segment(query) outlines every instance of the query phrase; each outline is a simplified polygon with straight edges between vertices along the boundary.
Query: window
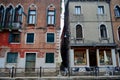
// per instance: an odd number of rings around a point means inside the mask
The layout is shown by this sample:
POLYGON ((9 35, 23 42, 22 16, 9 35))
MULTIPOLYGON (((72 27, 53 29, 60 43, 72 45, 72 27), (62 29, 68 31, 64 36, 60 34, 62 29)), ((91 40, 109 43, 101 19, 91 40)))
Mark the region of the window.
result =
POLYGON ((31 24, 35 24, 36 22, 36 10, 29 10, 29 18, 28 23, 31 24))
POLYGON ((9 38, 9 42, 12 43, 19 43, 20 41, 20 33, 10 33, 9 38))
POLYGON ((87 60, 86 55, 86 51, 84 50, 75 50, 74 57, 74 64, 77 65, 86 65, 87 61, 85 60, 87 60))
POLYGON ((82 26, 81 25, 77 25, 76 28, 76 38, 78 39, 82 39, 83 37, 82 30, 82 26))
POLYGON ((5 27, 7 27, 11 26, 13 18, 13 8, 14 7, 10 6, 6 9, 5 20, 5 27))
POLYGON ((18 53, 16 52, 8 52, 7 55, 7 63, 17 63, 18 53))
POLYGON ((27 33, 27 37, 26 42, 29 43, 34 43, 34 33, 27 33))
POLYGON ((0 6, 0 26, 2 26, 3 22, 4 11, 4 7, 2 6, 0 6))
POLYGON ((54 42, 54 33, 47 33, 47 42, 54 42))
POLYGON ((118 29, 118 40, 120 40, 120 26, 118 29))
POLYGON ((104 14, 104 6, 98 6, 98 14, 104 14))
POLYGON ((53 10, 48 10, 48 21, 47 21, 49 25, 54 25, 55 23, 55 11, 53 10))
POLYGON ((54 63, 54 53, 46 53, 46 57, 45 62, 48 63, 54 63))
POLYGON ((22 14, 23 10, 21 6, 17 6, 19 7, 15 8, 15 11, 14 22, 22 22, 22 14))
POLYGON ((100 61, 100 65, 112 65, 112 58, 111 51, 109 50, 101 50, 99 51, 100 61))
POLYGON ((80 15, 81 13, 81 7, 79 6, 75 6, 75 13, 76 15, 80 15))
POLYGON ((101 25, 100 28, 100 30, 101 38, 106 39, 107 37, 107 31, 105 25, 101 25))
POLYGON ((115 15, 116 17, 120 17, 120 7, 118 6, 116 6, 115 9, 115 15))

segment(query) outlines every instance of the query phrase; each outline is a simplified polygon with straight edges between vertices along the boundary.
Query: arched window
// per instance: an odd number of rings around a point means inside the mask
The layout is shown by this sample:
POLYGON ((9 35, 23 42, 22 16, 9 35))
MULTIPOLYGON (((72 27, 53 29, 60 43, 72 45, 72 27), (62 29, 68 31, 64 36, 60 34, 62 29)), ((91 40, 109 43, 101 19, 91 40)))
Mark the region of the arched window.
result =
POLYGON ((76 38, 78 39, 82 39, 83 38, 82 27, 81 25, 77 25, 76 28, 76 38))
POLYGON ((15 8, 15 13, 14 18, 14 22, 22 22, 22 14, 23 10, 21 6, 19 4, 19 6, 15 8))
POLYGON ((118 6, 116 6, 115 9, 115 15, 116 17, 120 17, 120 7, 118 6))
POLYGON ((31 5, 29 8, 28 15, 28 24, 31 24, 35 25, 36 23, 36 9, 35 5, 31 5))
POLYGON ((47 24, 50 25, 54 25, 55 23, 55 9, 53 5, 51 5, 48 7, 47 16, 47 24))
POLYGON ((5 20, 5 27, 9 27, 12 23, 13 17, 13 8, 14 7, 10 6, 6 9, 5 20))
POLYGON ((4 25, 3 24, 4 12, 4 8, 1 4, 0 9, 0 26, 4 25))
POLYGON ((118 29, 118 40, 120 40, 120 26, 118 29))
POLYGON ((101 39, 102 38, 107 38, 107 33, 106 26, 105 25, 101 25, 100 28, 101 39))

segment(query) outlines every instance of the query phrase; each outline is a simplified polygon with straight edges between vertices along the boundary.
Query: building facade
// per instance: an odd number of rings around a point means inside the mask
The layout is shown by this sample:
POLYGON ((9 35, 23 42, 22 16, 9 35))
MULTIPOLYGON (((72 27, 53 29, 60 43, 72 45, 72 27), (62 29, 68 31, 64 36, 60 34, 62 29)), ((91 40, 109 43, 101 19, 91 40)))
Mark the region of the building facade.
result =
POLYGON ((67 5, 66 3, 65 14, 65 35, 69 41, 68 45, 65 47, 70 49, 69 50, 67 54, 68 54, 69 60, 68 59, 69 67, 79 67, 92 66, 105 67, 106 65, 111 66, 116 66, 116 61, 115 48, 115 44, 113 34, 111 19, 110 10, 110 4, 109 0, 69 0, 68 3, 67 5))
POLYGON ((117 66, 120 66, 120 6, 119 8, 120 4, 120 1, 118 0, 111 0, 110 7, 111 9, 111 13, 112 17, 111 15, 112 19, 113 29, 115 42, 116 44, 116 54, 117 66))
POLYGON ((13 67, 20 68, 39 68, 40 66, 43 67, 56 67, 56 66, 58 55, 60 51, 59 41, 60 29, 60 0, 17 0, 0 0, 0 34, 1 38, 0 45, 0 68, 9 68, 13 67))

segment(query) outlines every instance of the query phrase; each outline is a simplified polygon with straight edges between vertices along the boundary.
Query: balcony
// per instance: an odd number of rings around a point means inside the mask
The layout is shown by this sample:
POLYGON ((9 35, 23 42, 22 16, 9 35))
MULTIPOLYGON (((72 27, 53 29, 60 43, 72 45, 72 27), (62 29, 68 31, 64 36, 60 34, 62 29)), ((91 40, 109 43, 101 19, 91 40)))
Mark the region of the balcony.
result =
POLYGON ((17 30, 20 29, 22 24, 19 22, 16 22, 12 23, 12 28, 13 30, 17 30))
POLYGON ((14 22, 12 23, 5 23, 3 27, 1 28, 1 32, 3 30, 7 30, 12 31, 13 30, 17 30, 21 29, 22 23, 20 22, 14 22))

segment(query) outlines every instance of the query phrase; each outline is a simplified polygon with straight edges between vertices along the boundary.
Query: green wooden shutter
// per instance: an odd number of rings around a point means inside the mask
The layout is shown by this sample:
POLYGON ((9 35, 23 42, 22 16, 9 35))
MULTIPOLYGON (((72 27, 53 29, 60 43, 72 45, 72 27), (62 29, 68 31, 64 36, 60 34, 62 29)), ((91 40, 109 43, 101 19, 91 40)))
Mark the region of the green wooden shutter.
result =
POLYGON ((54 63, 54 53, 46 53, 46 63, 54 63))

